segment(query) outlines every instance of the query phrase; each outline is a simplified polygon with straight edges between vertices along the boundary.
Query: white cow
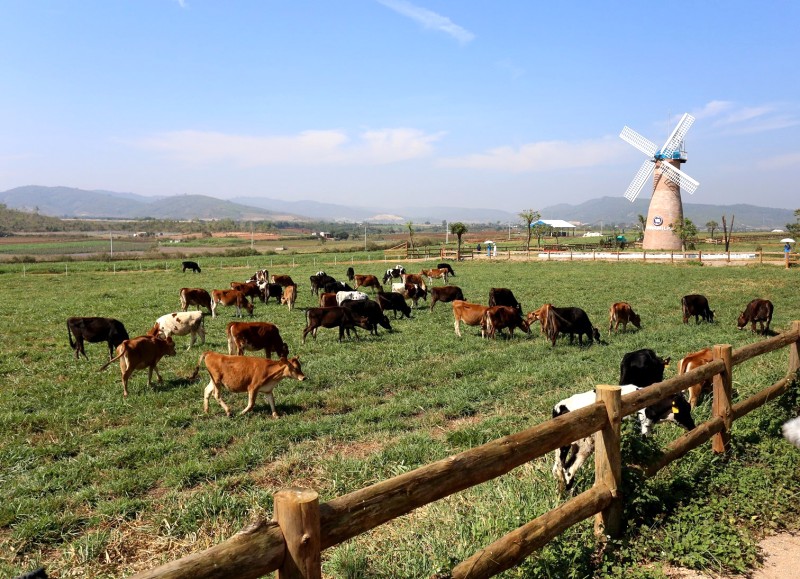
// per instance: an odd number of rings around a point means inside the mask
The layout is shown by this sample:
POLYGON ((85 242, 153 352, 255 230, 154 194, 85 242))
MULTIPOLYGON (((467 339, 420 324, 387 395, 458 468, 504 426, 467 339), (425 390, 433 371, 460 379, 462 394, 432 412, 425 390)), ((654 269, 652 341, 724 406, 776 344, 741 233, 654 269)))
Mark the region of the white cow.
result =
POLYGON ((404 294, 405 292, 405 283, 403 282, 393 282, 391 286, 391 290, 392 292, 404 294))
POLYGON ((175 312, 159 317, 156 322, 158 326, 158 334, 166 338, 172 335, 183 336, 191 334, 191 340, 187 350, 188 350, 194 345, 196 336, 200 335, 200 345, 204 344, 205 340, 205 333, 203 319, 203 312, 199 311, 188 311, 186 312, 175 312))
POLYGON ((354 300, 358 301, 362 300, 366 300, 370 297, 366 293, 358 291, 340 291, 336 293, 336 297, 337 305, 341 306, 343 301, 348 300, 354 300))

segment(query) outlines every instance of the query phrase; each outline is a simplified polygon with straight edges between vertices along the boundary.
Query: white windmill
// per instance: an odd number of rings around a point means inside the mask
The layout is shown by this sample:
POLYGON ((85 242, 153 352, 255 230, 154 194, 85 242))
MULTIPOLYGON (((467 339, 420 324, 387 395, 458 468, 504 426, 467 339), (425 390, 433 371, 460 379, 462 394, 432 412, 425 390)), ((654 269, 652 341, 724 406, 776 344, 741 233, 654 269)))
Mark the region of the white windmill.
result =
POLYGON ((625 197, 632 202, 636 199, 644 184, 653 172, 653 192, 644 233, 643 249, 681 249, 681 241, 672 229, 672 225, 682 222, 683 214, 680 194, 682 188, 691 194, 699 187, 699 183, 679 169, 679 165, 687 161, 687 156, 681 145, 685 136, 695 119, 686 112, 682 117, 661 149, 657 149, 655 144, 626 126, 622 130, 620 137, 648 156, 638 171, 625 193, 625 197))

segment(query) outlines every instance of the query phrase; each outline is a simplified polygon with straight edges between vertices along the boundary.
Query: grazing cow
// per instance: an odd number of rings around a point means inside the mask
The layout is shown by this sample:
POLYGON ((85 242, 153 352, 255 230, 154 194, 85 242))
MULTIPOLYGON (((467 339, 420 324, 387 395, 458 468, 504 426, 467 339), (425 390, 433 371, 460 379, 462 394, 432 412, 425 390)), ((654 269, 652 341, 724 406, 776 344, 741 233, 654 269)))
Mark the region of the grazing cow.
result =
POLYGON ((446 268, 436 268, 432 269, 423 269, 420 275, 428 277, 429 282, 432 284, 434 278, 439 279, 444 279, 445 284, 449 283, 448 282, 448 277, 449 273, 446 268))
POLYGON ((378 324, 391 332, 392 329, 388 318, 375 300, 368 299, 366 300, 344 300, 340 305, 349 309, 356 315, 365 317, 368 321, 370 325, 370 332, 374 335, 378 336, 378 324))
POLYGON ((488 306, 495 306, 502 305, 517 308, 522 314, 522 306, 516 299, 512 291, 506 288, 490 288, 488 306))
POLYGON ((182 311, 187 311, 189 305, 196 305, 198 308, 203 307, 207 308, 210 314, 212 312, 211 303, 211 296, 205 289, 199 288, 182 288, 180 291, 180 299, 182 311))
POLYGON ((368 295, 363 292, 355 291, 340 291, 336 293, 336 297, 337 305, 341 306, 343 301, 348 300, 368 300, 368 295))
POLYGON ((406 318, 411 318, 411 309, 406 302, 404 295, 394 292, 379 292, 377 295, 377 302, 382 311, 393 310, 394 312, 394 319, 397 319, 397 315, 398 309, 406 318))
POLYGON ((249 281, 255 282, 260 285, 265 284, 269 282, 269 274, 267 269, 263 269, 255 272, 248 280, 249 281))
MULTIPOLYGON (((671 421, 688 430, 695 429, 695 424, 691 416, 689 405, 681 394, 660 401, 637 412, 642 436, 649 437, 655 424, 665 421, 671 421)), ((575 474, 589 456, 594 452, 595 444, 594 436, 589 436, 555 450, 555 459, 552 472, 562 491, 571 489, 574 482, 575 474)), ((553 409, 552 416, 556 418, 567 413, 592 404, 596 402, 596 391, 590 391, 574 395, 557 403, 553 409)), ((621 392, 623 396, 639 390, 640 387, 633 385, 621 385, 621 392)))
POLYGON ((243 293, 237 290, 215 290, 211 291, 211 305, 212 317, 216 318, 216 311, 217 307, 220 303, 225 306, 236 306, 236 317, 242 317, 241 308, 244 307, 252 318, 254 306, 243 293))
POLYGON ((358 289, 360 287, 370 287, 378 291, 382 289, 381 284, 376 276, 372 275, 363 275, 355 274, 355 284, 354 289, 358 289))
POLYGON ((440 287, 431 287, 431 299, 430 310, 434 308, 435 303, 440 302, 448 303, 457 300, 463 300, 465 299, 461 288, 457 286, 440 286, 440 287))
POLYGON ((208 413, 208 400, 212 394, 228 416, 230 416, 230 407, 221 399, 220 386, 223 385, 230 391, 235 393, 248 392, 248 404, 240 414, 245 414, 253 409, 256 397, 260 390, 266 394, 274 418, 278 418, 272 389, 284 378, 294 378, 301 382, 306 378, 302 371, 300 362, 297 357, 290 359, 283 357, 276 361, 262 358, 228 355, 207 351, 201 355, 192 379, 196 378, 200 368, 200 364, 204 362, 210 376, 210 381, 204 392, 204 413, 208 413))
POLYGON ((247 281, 249 282, 230 282, 231 289, 241 291, 245 296, 249 297, 253 301, 258 297, 262 303, 265 301, 264 294, 257 282, 247 281))
POLYGON ((424 280, 424 276, 417 274, 406 274, 401 274, 401 279, 404 284, 412 284, 417 285, 427 291, 427 287, 424 280))
POLYGON ((423 286, 417 284, 405 283, 392 283, 392 292, 399 293, 406 299, 411 299, 414 307, 418 307, 418 300, 423 299, 427 302, 427 289, 423 286))
POLYGON ((751 330, 756 333, 756 323, 760 323, 760 333, 764 335, 768 333, 774 309, 772 302, 765 299, 754 299, 747 305, 745 309, 739 316, 737 322, 737 326, 739 330, 743 330, 747 323, 751 323, 751 330))
POLYGON ((297 285, 289 285, 284 288, 282 297, 280 303, 288 306, 290 312, 293 308, 296 300, 297 292, 297 285))
POLYGON ((319 291, 324 288, 328 284, 337 282, 332 276, 328 275, 321 271, 314 275, 310 276, 311 290, 311 295, 319 295, 319 291))
MULTIPOLYGON (((148 368, 148 376, 147 385, 152 386, 152 372, 156 373, 159 383, 163 382, 162 378, 156 367, 161 358, 165 356, 173 356, 177 353, 172 338, 164 338, 154 335, 144 335, 136 338, 125 340, 116 348, 117 355, 101 367, 99 371, 105 370, 114 361, 119 360, 122 377, 123 389, 123 394, 126 399, 128 395, 127 385, 129 379, 135 370, 148 368)), ((154 327, 150 334, 158 332, 158 328, 154 327)))
POLYGON ((547 334, 547 314, 549 309, 553 307, 552 304, 546 303, 536 310, 532 311, 527 314, 527 321, 531 326, 536 320, 540 321, 541 331, 542 334, 547 334))
POLYGON ((254 351, 264 350, 265 358, 270 358, 273 351, 280 358, 288 356, 288 346, 282 339, 278 328, 274 324, 266 322, 234 322, 227 323, 226 330, 228 349, 228 354, 243 355, 245 350, 254 351))
POLYGON ((346 276, 349 281, 353 281, 355 275, 353 267, 348 267, 346 271, 346 276))
POLYGON ((84 346, 84 341, 92 343, 107 341, 109 352, 109 358, 113 357, 115 348, 130 337, 123 324, 114 318, 94 317, 70 317, 66 321, 70 346, 75 351, 75 358, 79 359, 81 353, 88 361, 84 346), (73 342, 73 335, 76 340, 73 342))
POLYGON ((319 299, 319 307, 329 307, 338 305, 336 299, 336 293, 331 292, 328 292, 320 294, 319 299))
MULTIPOLYGON (((704 348, 704 349, 688 354, 681 359, 679 363, 678 374, 682 375, 710 362, 713 360, 713 353, 711 348, 704 348)), ((690 408, 694 409, 700 401, 701 397, 704 392, 711 392, 713 388, 713 379, 709 378, 701 383, 694 384, 688 387, 690 408)))
POLYGON ((448 275, 454 277, 456 276, 450 264, 446 262, 441 263, 437 264, 437 268, 442 269, 447 269, 448 271, 448 275))
POLYGON ((639 315, 635 313, 629 303, 625 302, 616 302, 610 307, 609 314, 609 334, 612 330, 617 331, 620 324, 623 324, 623 331, 626 331, 628 322, 633 324, 637 329, 641 329, 641 319, 639 315))
POLYGON ((195 344, 196 336, 199 336, 201 345, 205 343, 204 314, 200 311, 194 311, 190 312, 175 312, 161 316, 156 321, 157 330, 156 335, 167 338, 173 335, 180 336, 191 335, 190 342, 186 349, 188 350, 195 344))
POLYGON ((327 284, 323 287, 325 293, 336 293, 340 291, 354 291, 354 288, 344 282, 339 281, 335 281, 327 284))
POLYGON ((486 331, 485 327, 481 323, 488 308, 489 307, 460 300, 453 301, 454 326, 456 335, 461 337, 460 324, 462 321, 469 326, 481 326, 481 336, 485 337, 486 331))
POLYGON ((554 346, 559 334, 562 333, 568 333, 570 337, 570 343, 573 343, 574 335, 577 334, 579 339, 579 345, 583 345, 582 338, 585 333, 590 345, 594 340, 601 341, 600 334, 596 327, 592 325, 585 311, 580 308, 572 307, 563 308, 551 307, 547 309, 547 317, 546 324, 548 337, 551 341, 551 345, 554 346))
POLYGON ((394 268, 387 269, 383 277, 382 282, 384 284, 388 281, 393 278, 399 278, 407 272, 404 267, 400 265, 396 265, 394 268))
POLYGON ((521 313, 515 308, 507 306, 492 306, 487 309, 481 324, 482 329, 485 328, 486 335, 490 338, 494 338, 496 332, 508 328, 510 336, 513 336, 514 328, 519 328, 528 335, 530 332, 529 324, 523 319, 521 313))
POLYGON ((261 286, 263 298, 264 303, 268 303, 270 298, 275 298, 276 302, 280 303, 280 301, 283 296, 283 286, 278 284, 270 283, 266 283, 261 286))
POLYGON ((188 269, 196 273, 201 273, 201 269, 197 262, 191 261, 182 261, 182 274, 188 269))
POLYGON ((291 277, 288 275, 273 274, 270 279, 270 282, 286 287, 292 285, 297 285, 293 281, 291 277))
POLYGON ((356 326, 369 330, 371 329, 371 325, 365 317, 354 314, 350 309, 339 306, 334 307, 316 308, 310 308, 306 311, 307 325, 304 330, 302 340, 304 345, 307 333, 311 333, 316 340, 316 332, 319 327, 330 328, 339 327, 339 340, 341 343, 345 331, 349 332, 350 328, 355 331, 356 326))
POLYGON ((696 325, 701 317, 706 322, 713 323, 714 312, 709 307, 708 299, 704 296, 698 294, 684 295, 681 300, 683 319, 683 323, 687 324, 690 316, 695 316, 696 325))
POLYGON ((640 387, 645 387, 664 380, 664 371, 670 362, 670 357, 664 358, 659 357, 653 349, 641 349, 635 351, 626 353, 623 357, 620 366, 620 384, 633 384, 640 387))

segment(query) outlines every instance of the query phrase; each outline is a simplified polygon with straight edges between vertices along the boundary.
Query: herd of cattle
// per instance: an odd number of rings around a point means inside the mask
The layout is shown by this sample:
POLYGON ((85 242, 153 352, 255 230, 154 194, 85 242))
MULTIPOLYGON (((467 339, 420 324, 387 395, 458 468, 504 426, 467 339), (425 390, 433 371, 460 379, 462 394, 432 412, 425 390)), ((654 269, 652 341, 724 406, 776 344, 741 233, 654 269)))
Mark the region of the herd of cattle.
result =
MULTIPOLYGON (((318 328, 338 328, 339 341, 360 327, 378 336, 378 326, 392 330, 386 311, 411 319, 410 299, 415 308, 431 294, 430 309, 438 302, 452 303, 455 333, 461 338, 460 323, 479 327, 482 337, 493 338, 507 328, 510 337, 516 328, 530 335, 530 326, 538 321, 542 332, 554 347, 560 335, 569 335, 571 344, 576 334, 581 345, 585 334, 589 344, 602 338, 583 308, 546 305, 525 314, 510 288, 490 288, 487 306, 466 301, 458 285, 431 286, 435 278, 447 281, 456 274, 448 263, 441 263, 434 269, 423 269, 420 274, 410 274, 400 265, 387 270, 380 281, 376 275, 356 275, 352 267, 346 271, 347 281, 339 281, 322 271, 310 276, 311 295, 318 296, 319 307, 306 308, 302 343, 310 333, 315 340, 318 328), (372 289, 374 300, 358 289, 372 289), (382 287, 392 281, 389 293, 382 287)), ((190 336, 188 351, 199 338, 200 345, 205 344, 204 307, 214 319, 220 305, 234 307, 239 318, 245 310, 252 317, 256 299, 266 304, 271 298, 293 310, 297 295, 297 285, 289 275, 271 275, 265 270, 259 270, 245 282, 231 282, 231 289, 182 288, 179 292, 181 311, 160 316, 146 335, 131 339, 122 323, 114 318, 72 317, 67 320, 69 342, 77 358, 85 355, 84 342, 107 342, 110 360, 99 369, 103 370, 118 359, 122 373, 123 395, 127 397, 127 383, 134 370, 148 369, 148 387, 154 371, 161 382, 157 364, 162 357, 176 355, 173 336, 190 336), (197 311, 188 311, 189 306, 197 306, 197 311)), ((201 355, 192 379, 196 378, 203 363, 211 377, 204 393, 204 413, 212 395, 228 416, 231 411, 220 395, 220 385, 231 391, 248 393, 248 402, 242 414, 252 411, 258 391, 266 394, 273 416, 277 416, 272 390, 282 378, 305 379, 298 357, 289 358, 289 349, 274 323, 233 321, 226 325, 228 355, 208 351, 201 355), (243 356, 245 351, 264 351, 265 358, 243 356)), ((695 427, 690 413, 711 381, 690 386, 688 403, 681 393, 638 412, 642 435, 647 436, 655 423, 670 420, 689 430, 695 427)), ((644 349, 626 354, 621 362, 619 383, 625 394, 661 381, 669 358, 661 359, 653 350, 644 349)), ((553 473, 562 488, 570 490, 577 470, 595 448, 592 436, 557 450, 553 473)), ((758 322, 762 335, 768 333, 774 306, 766 299, 751 300, 737 320, 739 330, 750 324, 754 333, 758 322)), ((692 294, 681 299, 683 324, 694 315, 696 323, 713 321, 714 315, 705 296, 692 294)), ((642 328, 641 318, 627 302, 616 302, 609 309, 609 334, 629 325, 642 328)), ((554 405, 553 418, 596 401, 594 391, 574 395, 554 405)), ((710 348, 688 354, 679 361, 679 375, 712 361, 710 348)), ((196 262, 183 262, 183 271, 201 272, 196 262)))

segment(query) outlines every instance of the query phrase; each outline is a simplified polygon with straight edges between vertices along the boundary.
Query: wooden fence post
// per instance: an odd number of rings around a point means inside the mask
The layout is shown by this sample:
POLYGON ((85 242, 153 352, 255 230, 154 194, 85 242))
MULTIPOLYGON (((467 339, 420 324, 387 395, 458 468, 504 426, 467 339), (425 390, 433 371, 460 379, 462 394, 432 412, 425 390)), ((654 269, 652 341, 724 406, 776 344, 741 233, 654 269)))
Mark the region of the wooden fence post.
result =
MULTIPOLYGON (((800 340, 797 341, 789 346, 789 365, 788 369, 789 373, 794 373, 800 370, 800 340)), ((792 321, 791 330, 794 331, 800 332, 800 321, 792 321)))
POLYGON ((722 418, 726 429, 712 437, 712 448, 713 452, 721 454, 728 450, 730 439, 730 432, 733 420, 731 407, 732 385, 732 345, 714 345, 713 350, 713 360, 723 360, 725 367, 724 371, 714 376, 713 381, 713 393, 712 416, 722 418))
POLYGON ((608 507, 595 516, 595 534, 601 538, 609 537, 614 538, 620 536, 622 529, 622 519, 623 509, 622 498, 618 491, 622 483, 621 452, 620 446, 622 413, 621 412, 621 390, 619 386, 607 385, 598 385, 596 389, 597 399, 606 405, 609 420, 605 427, 595 434, 595 485, 603 485, 609 489, 614 499, 608 507))
POLYGON ((291 488, 278 491, 274 496, 275 519, 283 533, 286 545, 286 555, 282 565, 277 572, 278 579, 321 579, 321 549, 320 514, 318 493, 310 489, 291 488))

